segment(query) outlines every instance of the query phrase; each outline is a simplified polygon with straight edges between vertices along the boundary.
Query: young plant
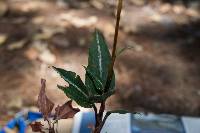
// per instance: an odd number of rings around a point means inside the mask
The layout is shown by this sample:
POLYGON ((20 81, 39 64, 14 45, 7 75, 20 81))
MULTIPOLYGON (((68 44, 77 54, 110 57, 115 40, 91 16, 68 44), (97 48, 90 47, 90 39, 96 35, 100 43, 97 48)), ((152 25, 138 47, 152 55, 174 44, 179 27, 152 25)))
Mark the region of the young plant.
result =
POLYGON ((69 71, 67 71, 61 68, 53 67, 55 71, 57 71, 60 75, 69 85, 68 87, 66 86, 62 86, 58 85, 58 88, 62 90, 67 96, 68 97, 73 100, 79 105, 85 108, 93 108, 95 113, 95 125, 93 131, 93 133, 100 133, 101 130, 106 120, 111 113, 128 113, 125 111, 121 110, 111 111, 107 112, 105 116, 103 118, 103 114, 105 111, 105 105, 107 98, 108 98, 115 93, 115 76, 113 68, 115 63, 118 34, 120 18, 120 16, 122 8, 122 4, 123 0, 118 0, 117 14, 115 30, 114 41, 113 45, 112 56, 109 51, 108 46, 103 35, 99 30, 95 30, 95 32, 93 36, 92 44, 91 44, 89 49, 88 66, 86 67, 84 66, 86 72, 85 77, 85 83, 81 80, 80 76, 73 72, 69 71), (97 104, 100 104, 100 108, 98 110, 97 108, 97 104))
MULTIPOLYGON (((70 99, 75 101, 79 105, 85 108, 93 108, 95 113, 95 124, 93 129, 93 133, 100 133, 108 117, 112 113, 119 113, 123 114, 128 112, 127 111, 121 110, 110 111, 106 112, 105 116, 102 115, 105 111, 105 105, 107 98, 108 98, 115 93, 115 76, 113 68, 115 63, 116 56, 117 56, 116 52, 118 35, 120 16, 122 8, 122 4, 123 0, 118 0, 117 15, 116 22, 114 40, 113 45, 112 56, 109 51, 108 46, 103 35, 99 30, 95 30, 93 37, 92 43, 89 49, 88 66, 86 67, 84 66, 86 72, 85 77, 85 83, 81 80, 80 76, 73 72, 65 70, 61 68, 53 67, 54 70, 58 72, 63 79, 70 85, 68 86, 62 86, 58 85, 58 88, 62 90, 70 99), (100 109, 97 108, 97 104, 100 104, 100 109)), ((42 78, 41 83, 42 85, 38 99, 38 105, 41 113, 43 114, 44 120, 48 122, 49 128, 44 129, 42 123, 38 122, 31 124, 33 131, 38 132, 44 133, 44 130, 48 130, 51 133, 56 133, 55 126, 54 126, 60 119, 64 119, 71 118, 79 111, 79 109, 73 108, 71 104, 72 101, 67 101, 64 105, 55 107, 55 115, 52 116, 52 111, 54 106, 53 102, 49 100, 45 93, 45 80, 42 78)), ((124 50, 123 48, 120 53, 124 50)))

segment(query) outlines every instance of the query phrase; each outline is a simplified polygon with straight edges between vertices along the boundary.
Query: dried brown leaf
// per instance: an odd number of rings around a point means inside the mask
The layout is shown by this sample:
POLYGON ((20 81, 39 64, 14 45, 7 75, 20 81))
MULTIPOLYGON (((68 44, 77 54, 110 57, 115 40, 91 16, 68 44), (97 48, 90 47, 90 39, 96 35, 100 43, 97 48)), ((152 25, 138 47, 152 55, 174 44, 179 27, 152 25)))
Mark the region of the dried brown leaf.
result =
POLYGON ((51 113, 54 106, 54 103, 48 99, 48 98, 45 93, 46 84, 46 80, 45 79, 41 79, 41 89, 39 94, 37 103, 39 108, 39 111, 43 114, 44 120, 47 120, 51 113))
POLYGON ((61 106, 58 105, 55 109, 55 119, 58 120, 62 119, 73 118, 76 113, 80 111, 78 108, 73 108, 72 105, 72 100, 71 100, 67 102, 61 106))
POLYGON ((34 122, 36 123, 31 124, 33 123, 30 124, 31 127, 33 132, 37 132, 44 133, 46 132, 42 131, 43 125, 42 126, 41 122, 34 122))

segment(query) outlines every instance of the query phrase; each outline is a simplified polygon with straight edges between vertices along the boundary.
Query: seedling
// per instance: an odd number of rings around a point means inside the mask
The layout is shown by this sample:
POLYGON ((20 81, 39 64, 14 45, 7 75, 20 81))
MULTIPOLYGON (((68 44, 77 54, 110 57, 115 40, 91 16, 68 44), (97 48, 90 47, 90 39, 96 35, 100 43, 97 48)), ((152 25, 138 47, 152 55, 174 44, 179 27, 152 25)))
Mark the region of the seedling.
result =
MULTIPOLYGON (((103 113, 105 112, 105 105, 106 101, 109 97, 115 93, 115 76, 113 68, 114 68, 115 60, 117 55, 116 51, 117 47, 118 33, 119 28, 120 16, 122 8, 123 0, 118 0, 117 14, 113 46, 112 54, 110 54, 107 44, 103 35, 100 31, 96 29, 93 35, 92 43, 89 48, 89 52, 88 63, 87 67, 84 66, 86 72, 85 77, 85 82, 82 81, 79 75, 74 72, 68 71, 61 68, 53 67, 54 70, 58 72, 63 79, 70 85, 68 86, 62 86, 58 85, 58 88, 62 90, 66 95, 69 98, 74 101, 79 105, 85 108, 93 108, 95 113, 95 124, 93 128, 93 133, 100 133, 108 117, 112 113, 119 113, 123 114, 128 112, 123 110, 108 111, 103 117, 103 113), (100 109, 97 108, 97 104, 100 104, 100 109)), ((40 111, 44 114, 44 119, 49 122, 49 116, 53 106, 52 102, 48 100, 45 95, 40 93, 41 97, 45 99, 43 103, 42 100, 38 100, 39 102, 40 111), (47 105, 47 109, 42 110, 42 105, 47 105)), ((78 109, 71 108, 73 115, 78 112, 78 109)), ((49 124, 49 133, 51 131, 50 129, 54 128, 54 125, 49 124)), ((60 118, 55 120, 61 119, 60 118)), ((125 49, 121 50, 122 51, 125 49)), ((71 107, 71 102, 70 105, 71 107)))

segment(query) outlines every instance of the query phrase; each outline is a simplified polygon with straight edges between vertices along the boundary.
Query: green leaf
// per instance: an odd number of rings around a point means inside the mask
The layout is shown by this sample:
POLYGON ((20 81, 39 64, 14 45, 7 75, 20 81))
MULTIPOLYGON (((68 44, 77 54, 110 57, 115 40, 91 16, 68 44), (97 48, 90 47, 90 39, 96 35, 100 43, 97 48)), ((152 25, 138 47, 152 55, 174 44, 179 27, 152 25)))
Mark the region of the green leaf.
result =
POLYGON ((67 87, 59 86, 58 84, 58 88, 64 91, 64 92, 67 96, 68 97, 73 100, 79 105, 86 108, 91 108, 92 106, 92 104, 89 100, 89 98, 83 95, 82 94, 81 92, 71 86, 67 87))
MULTIPOLYGON (((102 83, 102 82, 99 77, 95 76, 94 76, 93 72, 92 72, 84 66, 84 67, 86 71, 86 75, 89 79, 90 80, 92 85, 93 85, 94 88, 93 88, 98 94, 102 94, 104 92, 102 91, 104 87, 102 83)), ((89 88, 90 88, 90 86, 86 86, 89 88)))
POLYGON ((87 95, 89 94, 87 89, 81 79, 79 75, 75 75, 77 74, 75 72, 67 71, 61 68, 59 68, 53 67, 55 71, 57 71, 63 79, 71 85, 75 87, 77 89, 83 93, 83 95, 87 95))
MULTIPOLYGON (((89 71, 93 73, 93 77, 99 77, 99 78, 103 85, 104 86, 105 86, 107 78, 109 66, 111 62, 111 56, 109 52, 108 45, 107 45, 103 35, 100 31, 96 30, 93 36, 93 40, 91 45, 90 46, 89 51, 89 55, 88 62, 87 71, 89 71)), ((86 85, 89 89, 92 94, 98 94, 98 93, 95 89, 95 87, 93 83, 92 82, 91 78, 88 77, 90 76, 86 73, 85 83, 86 85)), ((115 76, 113 76, 113 79, 110 88, 110 90, 114 89, 115 83, 115 76)), ((103 91, 104 87, 102 88, 101 88, 103 93, 103 91)))
POLYGON ((70 87, 65 87, 59 86, 57 87, 64 91, 67 96, 78 103, 80 106, 84 107, 88 108, 86 107, 91 107, 91 102, 89 100, 89 95, 88 91, 86 87, 82 81, 79 75, 76 75, 76 73, 69 71, 64 70, 64 69, 53 67, 55 71, 57 71, 66 82, 68 82, 69 86, 70 87))
POLYGON ((113 90, 111 90, 101 95, 97 95, 91 96, 89 98, 90 101, 94 103, 102 103, 100 102, 104 101, 109 97, 115 93, 115 91, 113 90))

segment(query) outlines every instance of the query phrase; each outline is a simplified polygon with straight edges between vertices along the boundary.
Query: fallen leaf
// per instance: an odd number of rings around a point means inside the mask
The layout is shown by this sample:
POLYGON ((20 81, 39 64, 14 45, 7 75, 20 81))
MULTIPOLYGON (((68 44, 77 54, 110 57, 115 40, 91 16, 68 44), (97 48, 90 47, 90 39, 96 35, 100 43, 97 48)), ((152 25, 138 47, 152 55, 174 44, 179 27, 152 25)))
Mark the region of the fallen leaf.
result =
POLYGON ((45 79, 41 79, 41 88, 38 98, 38 103, 39 111, 43 114, 44 120, 47 120, 51 113, 54 106, 54 103, 48 99, 48 98, 45 93, 46 84, 46 80, 45 79))
POLYGON ((72 100, 71 100, 67 102, 61 106, 58 105, 55 109, 55 119, 58 120, 62 119, 73 118, 73 117, 76 113, 80 111, 78 108, 73 108, 72 105, 72 100))
POLYGON ((42 126, 41 122, 36 122, 32 124, 32 122, 30 125, 32 129, 33 132, 37 132, 44 133, 46 132, 42 131, 43 124, 42 126))

